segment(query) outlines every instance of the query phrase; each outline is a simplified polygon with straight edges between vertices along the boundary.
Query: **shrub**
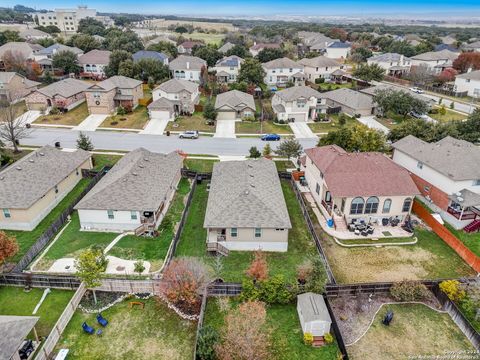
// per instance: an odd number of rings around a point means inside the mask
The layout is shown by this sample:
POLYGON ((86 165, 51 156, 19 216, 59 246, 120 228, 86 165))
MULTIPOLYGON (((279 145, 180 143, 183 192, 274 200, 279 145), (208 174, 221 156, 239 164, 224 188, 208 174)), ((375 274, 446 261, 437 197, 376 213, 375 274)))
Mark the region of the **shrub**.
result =
POLYGON ((346 124, 347 120, 347 116, 343 113, 342 112, 339 116, 338 122, 340 126, 344 126, 346 124))
POLYGON ((219 341, 219 334, 214 328, 208 325, 201 328, 198 339, 197 344, 197 355, 200 360, 216 360, 215 350, 215 346, 219 341))
POLYGON ((452 109, 453 110, 455 106, 454 102, 452 101, 450 104, 450 109, 452 109))
POLYGON ((145 266, 143 260, 137 260, 134 264, 134 271, 140 275, 144 270, 145 272, 145 266))
POLYGON ((307 345, 312 345, 313 343, 313 334, 309 333, 304 333, 304 344, 307 345))
POLYGON ((256 120, 254 116, 249 116, 247 117, 246 117, 242 120, 246 121, 255 122, 256 120))
POLYGON ((437 114, 439 113, 439 109, 435 108, 433 108, 428 112, 431 114, 437 114))
POLYGON ((115 121, 111 121, 110 124, 111 125, 113 126, 118 125, 118 121, 114 120, 115 121))
POLYGON ((325 82, 325 79, 322 77, 318 77, 320 78, 315 79, 315 84, 321 84, 325 82))
POLYGON ((333 335, 330 333, 326 333, 324 336, 324 340, 326 344, 332 344, 334 340, 333 335))
POLYGON ((442 105, 439 111, 439 114, 444 115, 446 115, 446 111, 447 113, 445 106, 446 105, 442 105))
POLYGON ((254 146, 249 149, 249 157, 252 158, 259 158, 261 155, 260 151, 254 146))
POLYGON ((316 119, 313 120, 316 122, 325 121, 326 119, 326 114, 322 113, 318 113, 316 119))
POLYGON ((429 292, 425 285, 419 282, 415 281, 401 281, 403 282, 396 283, 391 287, 390 292, 391 296, 397 301, 419 301, 424 299, 429 296, 429 292))
POLYGON ((450 300, 455 301, 460 301, 464 299, 466 295, 465 289, 464 291, 461 287, 461 286, 460 282, 456 280, 445 280, 447 281, 442 281, 439 285, 440 290, 446 294, 450 300))
POLYGON ((53 106, 50 111, 49 114, 52 115, 56 115, 61 114, 61 113, 60 109, 56 106, 53 106))
POLYGON ((286 283, 282 275, 278 275, 262 281, 254 281, 253 279, 245 278, 242 283, 242 292, 239 298, 243 301, 254 301, 258 300, 270 304, 288 304, 293 300, 297 293, 297 289, 294 285, 286 283))
POLYGON ((117 113, 117 115, 125 115, 127 114, 127 110, 122 106, 118 106, 116 111, 117 113))

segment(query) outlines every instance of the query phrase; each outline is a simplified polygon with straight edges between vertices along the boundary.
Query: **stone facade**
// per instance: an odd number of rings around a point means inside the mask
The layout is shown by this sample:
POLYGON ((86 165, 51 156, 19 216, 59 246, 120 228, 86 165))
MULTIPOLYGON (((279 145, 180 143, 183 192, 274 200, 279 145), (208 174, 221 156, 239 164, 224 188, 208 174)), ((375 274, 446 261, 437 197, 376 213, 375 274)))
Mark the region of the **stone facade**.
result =
POLYGON ((56 106, 60 108, 65 108, 70 110, 77 106, 85 101, 85 93, 82 92, 67 98, 57 95, 53 97, 49 97, 43 94, 38 91, 36 91, 26 96, 26 105, 29 110, 34 110, 45 109, 52 106, 56 106))

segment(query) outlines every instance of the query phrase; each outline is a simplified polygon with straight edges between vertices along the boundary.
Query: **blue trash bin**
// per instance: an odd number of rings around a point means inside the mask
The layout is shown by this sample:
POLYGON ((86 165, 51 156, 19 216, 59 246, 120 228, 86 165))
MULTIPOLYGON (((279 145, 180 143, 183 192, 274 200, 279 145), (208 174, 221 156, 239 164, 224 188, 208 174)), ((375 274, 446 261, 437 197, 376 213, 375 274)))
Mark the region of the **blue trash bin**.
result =
POLYGON ((332 219, 328 219, 327 222, 327 226, 331 228, 334 226, 334 220, 332 219))

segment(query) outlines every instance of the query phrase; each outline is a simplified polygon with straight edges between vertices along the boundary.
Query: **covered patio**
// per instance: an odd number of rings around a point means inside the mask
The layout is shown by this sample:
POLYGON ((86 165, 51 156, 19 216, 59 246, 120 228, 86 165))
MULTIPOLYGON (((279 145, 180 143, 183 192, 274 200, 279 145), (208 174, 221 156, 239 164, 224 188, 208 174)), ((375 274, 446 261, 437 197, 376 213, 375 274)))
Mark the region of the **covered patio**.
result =
POLYGON ((462 221, 467 220, 474 220, 480 217, 480 194, 475 193, 467 189, 464 189, 456 193, 449 196, 450 203, 447 209, 448 213, 453 216, 457 219, 462 221))

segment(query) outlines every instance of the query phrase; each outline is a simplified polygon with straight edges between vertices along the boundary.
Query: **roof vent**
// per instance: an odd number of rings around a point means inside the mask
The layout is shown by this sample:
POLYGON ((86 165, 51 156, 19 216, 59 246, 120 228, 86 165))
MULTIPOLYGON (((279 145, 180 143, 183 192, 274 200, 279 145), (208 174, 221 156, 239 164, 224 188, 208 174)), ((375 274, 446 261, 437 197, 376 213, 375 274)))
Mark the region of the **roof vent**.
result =
POLYGON ((249 194, 249 190, 245 190, 244 194, 247 195, 249 194))
POLYGON ((253 188, 255 188, 255 185, 251 183, 250 186, 253 188))
POLYGON ((250 168, 252 168, 254 167, 250 164, 246 165, 250 168))
POLYGON ((134 172, 132 172, 133 177, 134 176, 138 176, 138 173, 134 172))
POLYGON ((41 156, 45 156, 45 153, 41 152, 39 152, 40 157, 41 156))
POLYGON ((254 177, 254 175, 252 174, 248 174, 251 176, 249 177, 254 177))
POLYGON ((142 168, 146 167, 142 164, 137 165, 140 167, 138 168, 142 168))
POLYGON ((30 164, 31 163, 34 163, 35 162, 34 159, 29 159, 30 164))
POLYGON ((15 168, 20 171, 21 169, 22 171, 22 167, 18 166, 15 168))
POLYGON ((1 178, 0 176, 0 180, 4 180, 5 178, 3 175, 1 178))
POLYGON ((144 161, 148 162, 150 160, 148 158, 144 158, 144 161))

